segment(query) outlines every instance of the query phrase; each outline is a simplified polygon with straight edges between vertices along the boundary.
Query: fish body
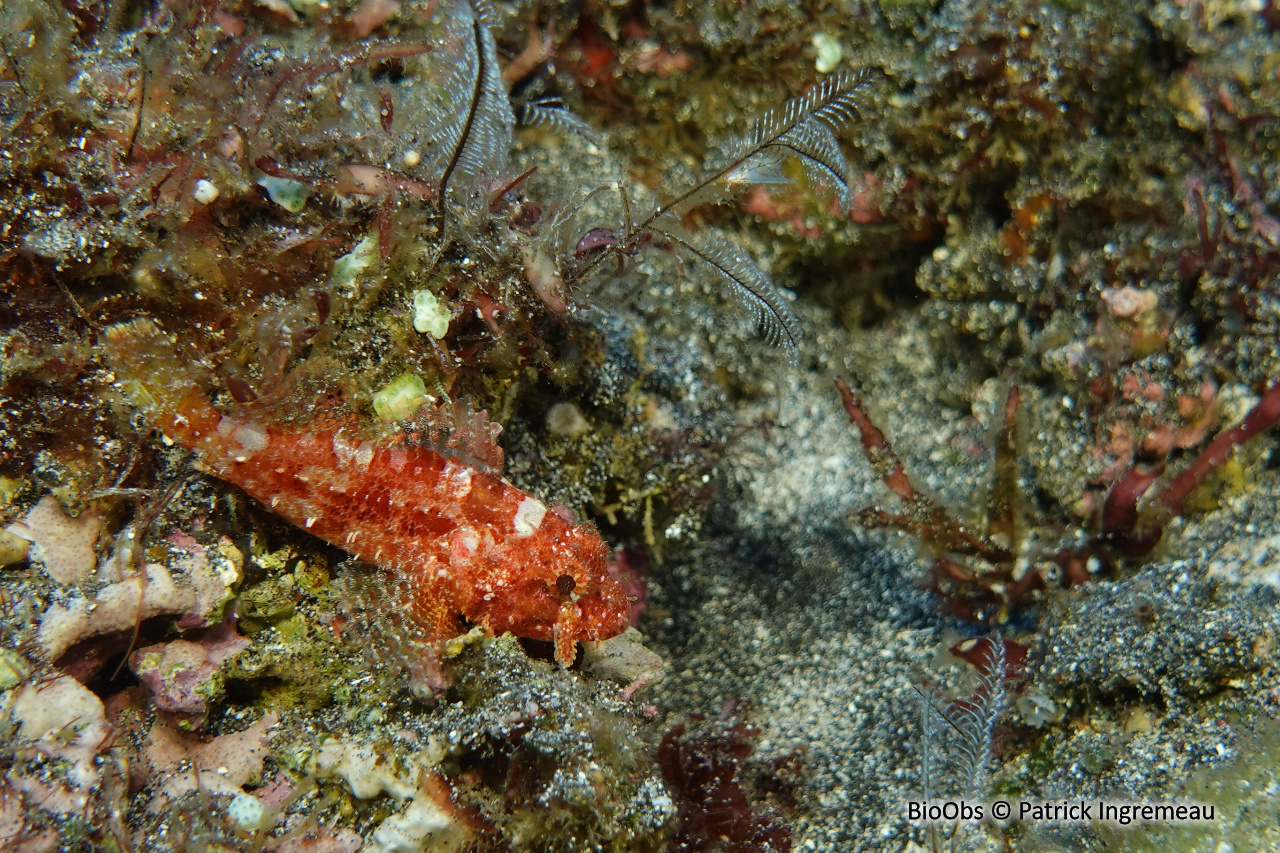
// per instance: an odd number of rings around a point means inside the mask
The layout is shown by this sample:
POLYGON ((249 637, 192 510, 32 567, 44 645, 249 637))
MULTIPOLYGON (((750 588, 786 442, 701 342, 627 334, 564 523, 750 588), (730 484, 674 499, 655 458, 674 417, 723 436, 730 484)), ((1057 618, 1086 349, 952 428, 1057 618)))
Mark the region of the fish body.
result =
POLYGON ((387 441, 360 440, 349 426, 311 431, 296 431, 223 415, 215 409, 181 364, 169 339, 148 319, 109 327, 105 337, 109 357, 125 389, 164 436, 195 451, 205 471, 240 488, 290 522, 393 575, 398 587, 409 590, 400 616, 432 643, 458 635, 460 616, 496 635, 508 631, 518 636, 554 642, 557 661, 566 666, 574 661, 577 641, 604 639, 622 632, 628 624, 628 602, 618 582, 607 571, 607 547, 592 529, 574 523, 567 511, 551 509, 504 480, 430 447, 387 441))

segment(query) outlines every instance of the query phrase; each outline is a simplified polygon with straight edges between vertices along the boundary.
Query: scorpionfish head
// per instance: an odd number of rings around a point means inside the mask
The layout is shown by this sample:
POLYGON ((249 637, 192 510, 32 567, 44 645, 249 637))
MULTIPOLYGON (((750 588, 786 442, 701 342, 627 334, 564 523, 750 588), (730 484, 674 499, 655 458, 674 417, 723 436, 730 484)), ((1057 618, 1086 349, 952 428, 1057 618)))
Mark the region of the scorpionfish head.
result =
POLYGON ((574 660, 577 641, 606 639, 622 632, 629 625, 629 602, 619 582, 607 572, 607 547, 591 528, 573 524, 556 513, 548 512, 536 535, 528 536, 502 561, 506 566, 490 568, 501 574, 503 595, 474 597, 466 608, 466 616, 498 635, 509 630, 518 636, 555 642, 557 659, 566 666, 574 660))

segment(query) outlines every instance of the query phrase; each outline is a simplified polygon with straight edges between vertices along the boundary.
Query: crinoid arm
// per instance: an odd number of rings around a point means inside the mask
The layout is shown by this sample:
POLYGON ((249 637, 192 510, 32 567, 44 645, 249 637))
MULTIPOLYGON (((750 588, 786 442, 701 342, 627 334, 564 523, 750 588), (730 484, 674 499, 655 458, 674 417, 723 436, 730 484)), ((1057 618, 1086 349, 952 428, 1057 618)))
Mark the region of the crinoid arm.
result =
POLYGON ((436 141, 435 162, 440 213, 463 213, 487 207, 487 197, 483 190, 484 180, 495 177, 506 165, 516 120, 501 75, 492 27, 497 17, 487 2, 455 2, 455 13, 447 16, 449 30, 446 39, 457 45, 457 62, 451 65, 439 79, 436 95, 437 120, 424 131, 436 141))
POLYGON ((469 400, 463 399, 458 401, 423 404, 413 418, 403 425, 406 443, 431 449, 476 469, 495 476, 501 476, 504 462, 504 453, 497 440, 503 426, 489 420, 486 411, 473 408, 469 400))
POLYGON ((784 348, 794 364, 797 356, 800 327, 784 296, 742 248, 717 234, 691 235, 679 222, 678 213, 700 203, 719 203, 746 186, 788 182, 781 165, 794 154, 815 183, 833 186, 843 207, 853 206, 846 175, 848 166, 835 134, 857 118, 873 75, 865 70, 834 73, 778 110, 770 110, 755 120, 745 135, 715 145, 700 178, 689 188, 651 204, 635 204, 627 190, 619 185, 603 185, 575 195, 550 219, 542 235, 543 255, 557 259, 560 281, 575 298, 589 297, 598 291, 602 281, 625 270, 629 260, 651 245, 659 245, 698 259, 713 269, 730 294, 747 305, 769 343, 784 348), (620 223, 614 226, 602 225, 597 210, 602 193, 616 188, 621 209, 620 223))
POLYGON ((921 731, 920 735, 921 783, 926 799, 940 796, 980 798, 986 795, 990 783, 997 724, 1009 702, 1010 667, 1008 645, 999 633, 976 640, 982 645, 975 662, 975 682, 971 693, 959 698, 949 699, 937 685, 928 683, 915 689, 921 698, 921 731))
POLYGON ((597 148, 602 147, 602 141, 595 129, 579 116, 567 108, 558 96, 543 96, 522 103, 519 108, 519 123, 523 126, 548 128, 566 136, 577 136, 597 148))
POLYGON ((811 181, 833 187, 843 208, 852 207, 852 195, 847 181, 848 165, 835 134, 858 118, 874 76, 867 68, 839 72, 826 78, 805 93, 790 100, 782 108, 767 111, 754 121, 745 135, 725 140, 713 146, 699 183, 662 206, 664 210, 721 200, 735 191, 755 184, 774 184, 786 181, 781 171, 781 162, 788 155, 796 156, 811 181))
POLYGON ((686 254, 700 260, 715 272, 719 281, 727 286, 729 295, 747 307, 766 341, 771 345, 783 348, 792 362, 796 361, 801 330, 799 322, 788 304, 784 294, 741 248, 722 236, 711 232, 694 235, 682 230, 666 229, 654 232, 679 248, 686 254))

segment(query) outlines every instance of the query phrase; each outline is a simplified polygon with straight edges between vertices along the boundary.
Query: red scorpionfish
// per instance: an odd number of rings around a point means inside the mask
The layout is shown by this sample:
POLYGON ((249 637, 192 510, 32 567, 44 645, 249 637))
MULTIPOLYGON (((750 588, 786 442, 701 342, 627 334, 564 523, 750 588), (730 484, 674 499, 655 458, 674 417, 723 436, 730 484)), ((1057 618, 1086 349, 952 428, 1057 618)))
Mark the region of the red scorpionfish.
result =
POLYGON ((499 477, 433 449, 397 439, 366 441, 344 437, 344 428, 304 433, 220 414, 183 366, 170 339, 149 319, 115 325, 105 330, 106 352, 123 388, 164 436, 196 452, 203 470, 244 490, 278 515, 387 573, 381 588, 397 611, 394 622, 420 641, 415 645, 424 655, 434 655, 438 642, 461 634, 459 616, 495 635, 510 631, 520 637, 554 641, 556 660, 565 667, 574 663, 577 641, 605 639, 621 633, 628 625, 628 601, 618 581, 607 573, 607 547, 592 528, 574 523, 568 510, 552 509, 499 477))

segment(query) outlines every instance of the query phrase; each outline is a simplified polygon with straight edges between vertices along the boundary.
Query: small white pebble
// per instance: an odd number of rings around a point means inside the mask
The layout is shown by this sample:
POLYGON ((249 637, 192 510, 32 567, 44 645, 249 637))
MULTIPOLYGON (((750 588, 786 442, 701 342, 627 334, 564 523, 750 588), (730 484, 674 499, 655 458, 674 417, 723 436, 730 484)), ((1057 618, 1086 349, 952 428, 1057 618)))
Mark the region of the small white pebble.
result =
POLYGON ((227 807, 227 817, 235 824, 246 831, 256 831, 263 828, 268 815, 266 807, 256 798, 246 793, 240 793, 234 797, 227 807))
POLYGON ((832 36, 824 32, 820 32, 813 35, 812 44, 816 51, 815 68, 819 73, 828 73, 836 69, 839 65, 843 55, 842 45, 832 36))
POLYGON ((413 326, 416 331, 422 334, 427 334, 436 339, 442 338, 447 334, 450 318, 450 311, 430 290, 418 290, 413 293, 413 303, 414 311, 413 326))
POLYGON ((418 165, 422 161, 419 152, 411 149, 404 152, 403 157, 403 162, 406 167, 413 167, 418 165))
POLYGON ((263 187, 273 202, 292 213, 300 213, 303 209, 311 192, 311 186, 296 180, 269 176, 264 176, 255 181, 259 186, 263 187))
POLYGON ((196 201, 201 204, 207 205, 219 198, 220 192, 216 185, 205 179, 199 179, 196 184, 193 192, 193 196, 196 201))
POLYGON ((588 431, 591 426, 581 412, 572 402, 560 402, 553 405, 548 411, 546 417, 546 424, 549 431, 556 435, 571 437, 576 437, 588 431))

